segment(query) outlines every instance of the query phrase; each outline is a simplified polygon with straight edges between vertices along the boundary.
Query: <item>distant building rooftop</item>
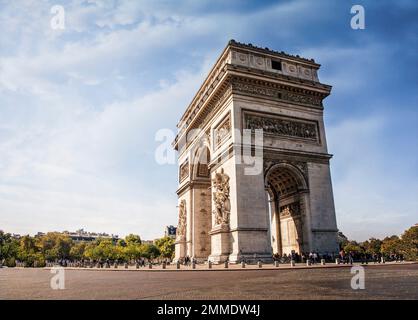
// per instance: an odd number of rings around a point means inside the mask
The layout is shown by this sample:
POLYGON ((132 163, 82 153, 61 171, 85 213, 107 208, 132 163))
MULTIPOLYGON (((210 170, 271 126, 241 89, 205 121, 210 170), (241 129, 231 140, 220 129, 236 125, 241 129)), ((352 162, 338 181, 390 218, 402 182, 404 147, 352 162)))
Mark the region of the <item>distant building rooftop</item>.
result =
POLYGON ((99 238, 103 238, 107 239, 118 240, 119 236, 117 235, 105 233, 88 232, 83 229, 80 229, 74 232, 67 231, 63 231, 62 234, 64 234, 68 236, 74 241, 93 241, 99 238))

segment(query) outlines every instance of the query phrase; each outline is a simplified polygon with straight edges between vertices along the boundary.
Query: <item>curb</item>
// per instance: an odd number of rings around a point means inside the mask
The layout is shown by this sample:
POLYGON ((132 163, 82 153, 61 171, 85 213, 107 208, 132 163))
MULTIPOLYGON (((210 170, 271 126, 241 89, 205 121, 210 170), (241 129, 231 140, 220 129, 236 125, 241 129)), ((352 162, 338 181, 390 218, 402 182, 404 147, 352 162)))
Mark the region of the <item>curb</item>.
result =
MULTIPOLYGON (((257 266, 252 266, 252 264, 250 268, 230 268, 226 269, 224 268, 216 269, 218 268, 212 269, 207 268, 205 269, 193 269, 189 268, 177 269, 128 269, 122 268, 118 269, 110 268, 111 269, 103 268, 86 268, 68 267, 64 267, 65 270, 93 271, 118 272, 186 272, 213 272, 220 271, 224 272, 235 271, 264 271, 278 270, 276 271, 285 270, 303 270, 310 269, 312 270, 323 269, 350 268, 354 266, 373 267, 398 266, 404 266, 418 264, 418 262, 403 262, 401 263, 370 264, 355 264, 351 265, 349 264, 335 265, 335 264, 307 266, 303 265, 299 266, 291 267, 287 265, 283 266, 275 267, 270 265, 262 268, 258 268, 257 266)), ((38 269, 45 270, 50 270, 54 267, 47 267, 38 269)), ((16 267, 15 269, 27 269, 29 268, 16 267)))

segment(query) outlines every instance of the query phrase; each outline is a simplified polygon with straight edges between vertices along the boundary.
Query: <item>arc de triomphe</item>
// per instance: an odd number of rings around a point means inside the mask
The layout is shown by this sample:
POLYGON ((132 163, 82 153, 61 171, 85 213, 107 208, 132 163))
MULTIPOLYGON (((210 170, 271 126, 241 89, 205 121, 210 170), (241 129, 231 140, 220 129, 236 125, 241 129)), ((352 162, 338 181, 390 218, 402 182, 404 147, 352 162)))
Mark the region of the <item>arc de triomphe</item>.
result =
POLYGON ((179 132, 173 144, 178 153, 179 169, 178 207, 179 217, 175 248, 175 261, 187 256, 201 260, 210 260, 217 263, 227 260, 234 262, 253 259, 270 260, 273 253, 284 254, 317 251, 321 253, 334 253, 338 252, 336 219, 330 173, 329 162, 332 156, 328 154, 323 117, 323 99, 330 94, 331 86, 319 82, 317 73, 320 65, 311 60, 230 40, 178 123, 179 132), (242 160, 245 147, 250 145, 250 155, 263 153, 258 159, 260 167, 257 173, 247 174, 248 164, 242 160), (256 134, 263 130, 261 149, 256 142, 256 134), (245 143, 244 132, 252 132, 251 140, 245 143))

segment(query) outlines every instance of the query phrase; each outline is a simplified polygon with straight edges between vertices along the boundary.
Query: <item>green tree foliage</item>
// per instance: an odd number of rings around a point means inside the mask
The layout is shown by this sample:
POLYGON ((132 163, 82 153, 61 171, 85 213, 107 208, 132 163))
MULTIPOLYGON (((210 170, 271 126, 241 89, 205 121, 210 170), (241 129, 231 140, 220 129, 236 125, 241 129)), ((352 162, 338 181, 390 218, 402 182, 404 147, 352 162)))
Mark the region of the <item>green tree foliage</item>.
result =
POLYGON ((381 253, 385 255, 397 254, 401 253, 401 249, 402 241, 398 238, 400 237, 393 235, 395 236, 387 237, 382 241, 381 248, 381 253))
POLYGON ((87 245, 85 242, 81 242, 74 244, 71 248, 69 254, 70 255, 70 259, 75 260, 81 260, 85 258, 85 252, 87 245))
POLYGON ((125 241, 127 245, 140 245, 141 243, 141 239, 139 235, 130 234, 125 237, 125 241))
POLYGON ((337 236, 338 243, 340 248, 344 248, 349 242, 348 238, 340 231, 338 231, 337 236))
POLYGON ((415 225, 409 229, 404 232, 401 237, 401 249, 405 259, 410 260, 418 260, 418 225, 415 225))
POLYGON ((158 248, 154 245, 152 244, 144 244, 140 246, 140 248, 142 257, 144 257, 148 259, 152 259, 156 258, 160 256, 160 252, 158 248))
POLYGON ((355 241, 350 241, 343 247, 344 251, 348 253, 351 252, 354 254, 360 254, 364 253, 364 251, 362 247, 355 241))
POLYGON ((47 260, 53 261, 59 259, 70 259, 70 251, 73 245, 71 238, 66 235, 59 233, 55 232, 51 232, 36 238, 36 246, 38 247, 39 251, 45 258, 47 260))
POLYGON ((116 247, 110 239, 98 239, 96 242, 88 244, 85 249, 85 257, 92 260, 114 260, 118 258, 118 251, 116 247))
POLYGON ((5 265, 12 267, 15 265, 15 259, 17 256, 19 248, 19 241, 13 238, 10 233, 4 233, 1 229, 0 231, 0 262, 4 261, 5 265))
POLYGON ((17 259, 24 262, 25 267, 41 266, 45 266, 45 261, 44 257, 40 251, 36 244, 36 238, 26 235, 20 239, 17 254, 17 259))
POLYGON ((155 242, 156 247, 157 247, 160 252, 161 256, 165 258, 173 258, 175 246, 174 245, 174 239, 171 238, 167 236, 160 239, 157 239, 155 242))
POLYGON ((370 238, 370 239, 366 241, 361 244, 363 247, 366 253, 371 255, 380 253, 381 251, 381 249, 382 241, 378 239, 374 238, 370 238))
POLYGON ((142 254, 141 249, 141 245, 139 244, 130 243, 122 249, 123 256, 123 260, 127 261, 136 260, 140 258, 142 254))
POLYGON ((126 247, 126 241, 124 239, 120 239, 117 241, 117 245, 121 247, 126 247))

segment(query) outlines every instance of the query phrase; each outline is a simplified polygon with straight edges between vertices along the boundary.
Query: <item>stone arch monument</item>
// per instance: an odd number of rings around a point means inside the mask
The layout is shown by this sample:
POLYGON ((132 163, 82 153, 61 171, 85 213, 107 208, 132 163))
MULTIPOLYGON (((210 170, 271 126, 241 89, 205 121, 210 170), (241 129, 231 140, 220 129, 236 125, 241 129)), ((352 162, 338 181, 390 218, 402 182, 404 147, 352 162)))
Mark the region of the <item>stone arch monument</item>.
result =
POLYGON ((179 202, 179 222, 175 247, 175 260, 180 260, 187 256, 203 261, 208 259, 216 263, 227 261, 234 262, 254 260, 271 260, 273 253, 284 254, 314 251, 331 254, 338 252, 336 220, 329 165, 332 156, 328 154, 323 117, 323 99, 330 94, 331 86, 320 83, 317 74, 320 65, 311 60, 230 40, 178 123, 179 132, 172 146, 178 151, 179 169, 179 187, 177 191, 179 202), (250 174, 245 170, 249 165, 243 156, 246 146, 250 150, 249 154, 261 164, 259 170, 250 174), (261 146, 256 144, 255 136, 262 131, 261 146), (244 133, 249 133, 250 140, 243 139, 244 133))

